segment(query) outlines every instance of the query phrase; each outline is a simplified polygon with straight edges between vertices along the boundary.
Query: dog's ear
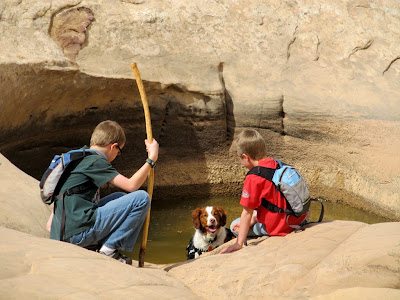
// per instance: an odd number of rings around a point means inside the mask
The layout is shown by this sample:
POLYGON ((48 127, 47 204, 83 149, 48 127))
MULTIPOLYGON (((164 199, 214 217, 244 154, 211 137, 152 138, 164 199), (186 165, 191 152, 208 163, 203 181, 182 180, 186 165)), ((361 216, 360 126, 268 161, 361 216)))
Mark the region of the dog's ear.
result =
POLYGON ((225 211, 221 206, 217 206, 213 208, 218 212, 218 213, 220 217, 220 223, 221 227, 225 226, 226 224, 227 216, 225 211))
POLYGON ((202 212, 202 209, 200 208, 196 208, 192 213, 192 220, 195 228, 198 229, 200 228, 200 216, 202 212))

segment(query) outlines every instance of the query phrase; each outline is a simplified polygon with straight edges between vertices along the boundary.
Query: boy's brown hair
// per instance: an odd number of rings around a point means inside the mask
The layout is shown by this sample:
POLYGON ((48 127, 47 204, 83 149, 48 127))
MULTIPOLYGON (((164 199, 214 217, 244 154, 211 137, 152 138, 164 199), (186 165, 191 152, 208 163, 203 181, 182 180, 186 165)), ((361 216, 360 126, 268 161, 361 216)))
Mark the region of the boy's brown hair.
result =
POLYGON ((245 129, 237 135, 234 142, 236 146, 236 150, 238 155, 246 154, 250 156, 251 159, 259 160, 265 156, 266 156, 267 152, 265 141, 263 137, 262 137, 260 133, 253 129, 245 129))
POLYGON ((95 146, 103 147, 113 143, 118 143, 119 147, 125 145, 126 141, 126 137, 123 129, 116 121, 107 120, 98 124, 94 130, 92 134, 90 142, 90 146, 95 146))

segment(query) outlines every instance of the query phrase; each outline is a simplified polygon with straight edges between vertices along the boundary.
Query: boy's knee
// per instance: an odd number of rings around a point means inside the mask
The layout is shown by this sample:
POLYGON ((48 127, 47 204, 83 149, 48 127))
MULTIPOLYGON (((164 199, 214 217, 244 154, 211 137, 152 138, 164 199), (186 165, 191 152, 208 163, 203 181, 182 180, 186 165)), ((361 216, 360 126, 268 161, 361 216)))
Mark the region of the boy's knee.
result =
POLYGON ((142 190, 139 190, 133 193, 135 193, 136 200, 137 198, 139 202, 142 207, 147 210, 150 208, 151 200, 149 195, 146 191, 142 190))
POLYGON ((146 192, 145 193, 145 199, 144 197, 145 201, 146 205, 145 205, 147 210, 148 210, 150 209, 151 201, 149 194, 146 192))
POLYGON ((122 192, 115 192, 111 194, 111 195, 115 196, 113 197, 117 199, 124 196, 128 193, 122 192))
POLYGON ((235 225, 240 222, 240 217, 231 222, 230 227, 231 231, 235 225))
POLYGON ((268 235, 268 234, 265 229, 265 226, 261 223, 257 223, 253 225, 252 230, 256 236, 261 236, 268 235))

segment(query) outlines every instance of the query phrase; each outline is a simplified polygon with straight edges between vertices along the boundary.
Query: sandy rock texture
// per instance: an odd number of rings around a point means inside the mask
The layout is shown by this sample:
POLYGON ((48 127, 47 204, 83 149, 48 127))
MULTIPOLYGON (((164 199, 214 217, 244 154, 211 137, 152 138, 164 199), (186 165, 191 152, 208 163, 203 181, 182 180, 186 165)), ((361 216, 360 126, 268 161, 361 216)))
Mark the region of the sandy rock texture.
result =
POLYGON ((0 196, 0 299, 195 299, 210 299, 210 294, 221 299, 398 299, 400 292, 400 222, 369 224, 347 221, 333 221, 309 226, 303 231, 282 237, 272 237, 249 241, 249 245, 238 252, 224 255, 217 254, 215 250, 193 261, 167 266, 145 264, 145 268, 137 268, 137 261, 131 267, 94 252, 67 243, 51 240, 44 236, 44 228, 49 212, 40 199, 39 195, 33 192, 39 183, 19 170, 0 155, 0 174, 2 190, 0 196), (16 195, 15 186, 19 189, 16 195))
POLYGON ((154 135, 162 147, 156 178, 159 195, 200 192, 206 196, 215 193, 237 192, 232 186, 242 181, 244 171, 229 150, 235 133, 246 127, 258 128, 268 142, 269 155, 295 165, 309 182, 313 196, 335 201, 343 201, 400 220, 399 187, 400 107, 399 56, 400 8, 397 0, 328 0, 216 1, 212 0, 190 1, 161 1, 157 0, 135 1, 103 0, 22 1, 4 0, 0 4, 0 152, 29 174, 38 178, 54 154, 87 144, 92 130, 100 120, 113 119, 121 123, 129 136, 124 161, 117 163, 117 168, 128 175, 144 162, 146 155, 143 144, 145 136, 142 106, 130 64, 136 62, 140 70, 150 104, 154 135))
POLYGON ((2 267, 0 274, 1 299, 133 299, 209 299, 209 292, 220 299, 325 299, 396 299, 400 296, 399 261, 400 223, 384 223, 373 225, 347 221, 335 221, 328 223, 324 223, 308 228, 303 232, 291 234, 283 238, 269 238, 257 244, 253 243, 238 252, 227 255, 208 255, 186 264, 171 266, 165 271, 155 265, 147 265, 143 268, 125 265, 94 252, 69 244, 46 239, 0 227, 0 260, 2 267))
POLYGON ((183 283, 157 268, 139 268, 123 264, 117 261, 94 252, 69 244, 47 239, 40 238, 16 231, 0 227, 0 237, 2 246, 0 248, 0 258, 2 269, 0 276, 1 299, 118 299, 201 299, 194 294, 183 283))
POLYGON ((7 160, 4 156, 0 154, 0 225, 8 228, 42 237, 49 237, 49 233, 45 229, 44 224, 46 224, 51 212, 51 208, 46 205, 40 205, 39 182, 35 179, 20 170, 7 160))
MULTIPOLYGON (((362 290, 374 287, 370 292, 376 296, 386 293, 381 289, 391 288, 390 297, 394 298, 399 296, 399 252, 399 236, 400 223, 384 223, 369 225, 360 222, 340 221, 322 223, 314 226, 309 225, 303 232, 293 233, 284 237, 270 237, 258 243, 254 243, 233 254, 221 255, 208 255, 193 262, 169 269, 168 273, 181 280, 201 297, 206 289, 214 295, 223 299, 239 298, 264 299, 312 299, 319 296, 323 297, 332 293, 341 294, 337 290, 354 289, 362 290)), ((355 298, 360 299, 361 294, 355 298)))

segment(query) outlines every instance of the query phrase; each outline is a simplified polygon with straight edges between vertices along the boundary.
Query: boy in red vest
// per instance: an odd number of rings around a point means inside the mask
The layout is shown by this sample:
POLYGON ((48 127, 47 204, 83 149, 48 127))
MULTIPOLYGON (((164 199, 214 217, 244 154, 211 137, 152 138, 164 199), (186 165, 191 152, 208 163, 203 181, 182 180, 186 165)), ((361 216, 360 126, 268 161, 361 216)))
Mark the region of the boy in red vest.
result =
MULTIPOLYGON (((236 243, 222 250, 220 253, 227 253, 236 251, 241 249, 247 237, 253 236, 262 236, 266 235, 273 236, 284 236, 294 230, 290 225, 299 225, 306 219, 307 214, 297 218, 293 216, 287 217, 286 213, 278 213, 267 210, 261 203, 263 198, 275 205, 283 209, 287 208, 286 200, 276 188, 272 182, 256 175, 251 174, 246 176, 242 192, 240 203, 243 207, 241 217, 232 222, 231 227, 232 232, 237 236, 236 243)), ((236 149, 242 165, 249 170, 256 166, 260 166, 275 169, 277 168, 277 162, 273 159, 267 157, 266 152, 266 145, 264 139, 256 130, 250 129, 245 129, 235 139, 236 149)))

